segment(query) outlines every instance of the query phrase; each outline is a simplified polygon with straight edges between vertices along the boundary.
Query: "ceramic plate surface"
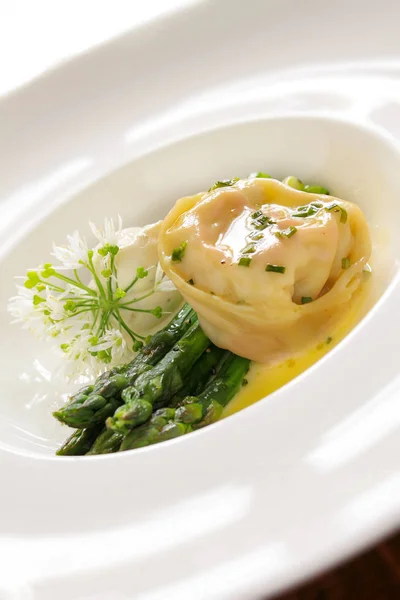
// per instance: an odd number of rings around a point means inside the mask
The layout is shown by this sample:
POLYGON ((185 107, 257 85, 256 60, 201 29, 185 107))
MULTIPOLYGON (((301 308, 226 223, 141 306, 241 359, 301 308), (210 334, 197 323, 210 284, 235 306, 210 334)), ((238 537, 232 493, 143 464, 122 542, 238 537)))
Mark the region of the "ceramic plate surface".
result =
POLYGON ((121 37, 67 63, 0 100, 0 322, 2 345, 0 368, 0 440, 1 496, 0 527, 0 600, 123 600, 253 598, 272 595, 361 549, 400 525, 400 386, 399 371, 400 339, 399 228, 400 168, 400 43, 398 35, 400 5, 390 0, 319 0, 193 2, 179 11, 139 26, 121 37), (321 181, 336 195, 359 203, 369 220, 373 244, 374 290, 371 311, 346 339, 308 371, 264 400, 224 421, 180 439, 138 451, 90 458, 55 458, 54 450, 67 434, 51 416, 51 409, 60 404, 68 387, 54 375, 59 361, 49 347, 10 323, 5 304, 15 288, 13 277, 47 258, 50 247, 78 227, 90 239, 87 222, 121 214, 126 224, 144 224, 164 216, 176 198, 209 187, 217 179, 244 176, 253 170, 266 170, 281 178, 291 172, 306 180, 321 181))

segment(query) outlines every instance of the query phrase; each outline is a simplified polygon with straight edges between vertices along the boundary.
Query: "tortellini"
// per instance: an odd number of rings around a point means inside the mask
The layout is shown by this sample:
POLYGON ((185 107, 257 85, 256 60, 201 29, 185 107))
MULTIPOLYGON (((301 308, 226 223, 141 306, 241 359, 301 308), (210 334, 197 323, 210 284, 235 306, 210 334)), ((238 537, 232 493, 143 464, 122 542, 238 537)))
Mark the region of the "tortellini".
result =
POLYGON ((369 259, 371 248, 368 228, 364 215, 356 205, 331 197, 307 193, 293 189, 274 179, 242 179, 231 185, 178 200, 163 222, 159 239, 159 257, 162 268, 183 296, 197 312, 204 331, 215 344, 258 362, 270 362, 304 349, 330 329, 360 284, 363 269, 369 259))

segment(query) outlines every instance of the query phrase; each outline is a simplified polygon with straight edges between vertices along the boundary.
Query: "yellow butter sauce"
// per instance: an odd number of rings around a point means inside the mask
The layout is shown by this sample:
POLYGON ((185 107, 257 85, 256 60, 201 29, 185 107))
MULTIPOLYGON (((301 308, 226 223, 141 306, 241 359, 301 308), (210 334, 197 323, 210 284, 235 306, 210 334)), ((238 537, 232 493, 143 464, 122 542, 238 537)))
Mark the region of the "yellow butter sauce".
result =
POLYGON ((223 417, 233 414, 251 405, 285 385, 313 365, 343 339, 367 313, 373 302, 371 292, 371 277, 367 273, 364 281, 355 293, 343 315, 332 332, 315 346, 300 355, 271 366, 253 363, 246 378, 248 383, 242 387, 240 391, 224 410, 223 417))

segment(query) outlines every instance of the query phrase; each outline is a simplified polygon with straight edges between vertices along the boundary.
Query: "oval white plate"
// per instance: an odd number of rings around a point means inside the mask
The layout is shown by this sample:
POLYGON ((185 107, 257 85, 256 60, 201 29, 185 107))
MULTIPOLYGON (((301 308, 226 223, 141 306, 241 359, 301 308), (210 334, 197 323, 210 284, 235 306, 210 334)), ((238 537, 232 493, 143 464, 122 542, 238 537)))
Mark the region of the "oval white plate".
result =
POLYGON ((198 3, 179 13, 147 25, 60 68, 0 102, 0 218, 0 324, 2 333, 0 421, 0 454, 2 493, 0 518, 1 598, 52 600, 240 598, 272 593, 352 553, 400 523, 398 360, 400 345, 397 209, 400 194, 398 137, 400 133, 400 44, 397 33, 400 8, 390 0, 365 2, 360 0, 263 2, 221 2, 198 3), (317 365, 273 395, 229 419, 177 441, 131 453, 87 459, 55 459, 54 449, 67 433, 50 417, 50 408, 68 388, 52 377, 57 361, 48 348, 33 341, 27 333, 9 325, 5 305, 13 290, 13 276, 47 258, 53 240, 59 241, 76 226, 85 231, 87 220, 120 213, 128 224, 144 223, 164 214, 176 197, 208 186, 213 180, 260 169, 282 176, 291 173, 326 184, 335 193, 360 203, 369 218, 374 239, 377 304, 351 335, 317 365))

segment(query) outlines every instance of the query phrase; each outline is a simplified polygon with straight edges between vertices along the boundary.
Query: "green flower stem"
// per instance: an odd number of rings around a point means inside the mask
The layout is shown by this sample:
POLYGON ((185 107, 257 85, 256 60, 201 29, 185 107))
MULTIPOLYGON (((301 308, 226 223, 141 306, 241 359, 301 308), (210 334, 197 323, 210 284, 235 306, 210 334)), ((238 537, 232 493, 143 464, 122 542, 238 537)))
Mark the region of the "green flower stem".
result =
POLYGON ((80 311, 74 312, 69 315, 61 320, 62 321, 64 321, 72 317, 74 317, 81 314, 92 311, 93 310, 92 306, 91 308, 86 308, 80 311))
MULTIPOLYGON (((85 291, 92 296, 97 296, 96 290, 92 290, 88 287, 78 281, 72 279, 66 276, 62 275, 58 272, 54 272, 53 276, 63 281, 81 289, 85 291)), ((42 282, 46 285, 52 285, 48 283, 50 282, 42 282)), ((60 288, 61 291, 65 291, 64 289, 60 288)))
POLYGON ((81 279, 80 277, 77 269, 74 269, 73 272, 76 279, 79 283, 80 285, 84 286, 84 284, 81 279))
POLYGON ((70 296, 63 298, 63 301, 73 300, 72 301, 78 300, 82 302, 83 303, 88 303, 88 302, 94 305, 97 305, 97 303, 92 296, 70 296))
POLYGON ((93 322, 91 326, 91 331, 92 333, 97 323, 98 318, 100 310, 100 309, 98 306, 95 310, 94 318, 93 322))
POLYGON ((106 294, 102 284, 97 274, 93 264, 93 260, 91 255, 92 254, 88 253, 88 259, 89 263, 88 267, 93 276, 97 286, 101 295, 105 302, 107 299, 106 294))
POLYGON ((105 310, 103 314, 100 321, 99 327, 96 333, 96 336, 99 337, 102 335, 105 329, 107 323, 109 319, 110 312, 109 310, 105 310))
POLYGON ((115 256, 113 253, 111 256, 111 269, 117 281, 117 270, 115 266, 115 256))
POLYGON ((48 281, 46 281, 39 279, 38 282, 38 284, 42 284, 47 287, 51 287, 54 291, 62 293, 66 290, 48 281))
POLYGON ((151 290, 151 291, 144 295, 138 298, 136 298, 126 303, 123 303, 119 304, 119 308, 121 307, 125 307, 138 302, 150 296, 154 293, 154 290, 151 290))
POLYGON ((123 308, 125 310, 136 312, 152 314, 152 311, 155 309, 139 309, 128 307, 123 306, 125 305, 119 305, 119 308, 123 308))
POLYGON ((125 293, 127 293, 136 283, 139 279, 139 278, 137 275, 133 280, 124 290, 125 293))
MULTIPOLYGON (((110 276, 107 281, 108 296, 110 301, 114 300, 113 299, 112 280, 110 276)), ((114 255, 111 255, 110 268, 111 271, 115 276, 116 277, 114 265, 115 257, 114 255)))
POLYGON ((146 340, 146 337, 132 331, 121 316, 117 307, 114 312, 113 310, 113 315, 117 320, 120 324, 130 336, 133 341, 136 342, 138 338, 142 340, 146 340))

